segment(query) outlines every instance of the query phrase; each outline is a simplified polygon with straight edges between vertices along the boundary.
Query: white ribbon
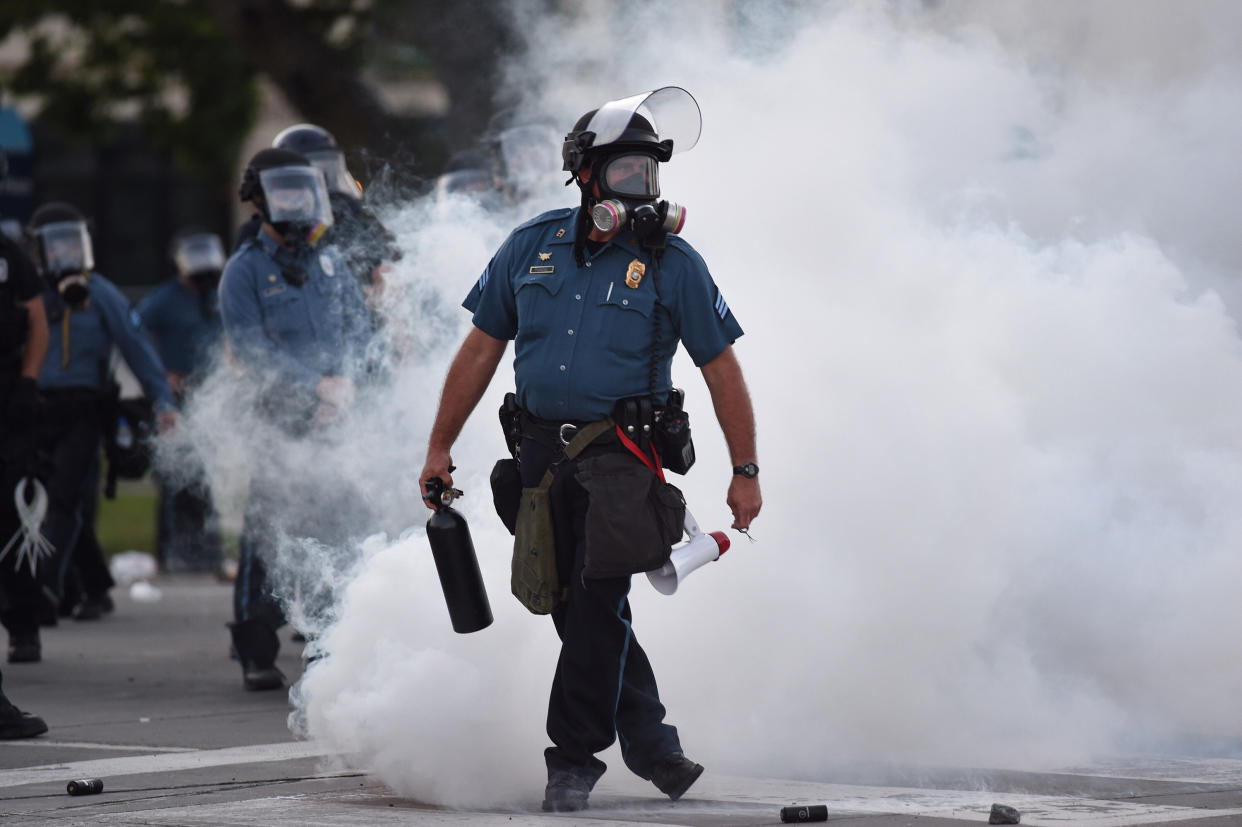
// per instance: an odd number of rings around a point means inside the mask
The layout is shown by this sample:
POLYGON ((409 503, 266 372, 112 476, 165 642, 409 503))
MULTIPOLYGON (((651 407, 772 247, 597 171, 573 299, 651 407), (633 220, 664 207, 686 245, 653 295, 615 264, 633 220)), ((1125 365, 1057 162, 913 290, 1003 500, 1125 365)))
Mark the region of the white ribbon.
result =
POLYGON ((14 502, 20 525, 18 529, 0 552, 0 562, 4 561, 10 551, 15 551, 15 570, 20 570, 24 561, 27 565, 32 577, 36 575, 37 567, 40 558, 50 558, 54 552, 53 545, 41 534, 41 526, 48 509, 48 495, 43 485, 38 479, 27 477, 19 481, 14 490, 14 502), (34 495, 31 502, 27 504, 27 489, 32 483, 34 487, 34 495))

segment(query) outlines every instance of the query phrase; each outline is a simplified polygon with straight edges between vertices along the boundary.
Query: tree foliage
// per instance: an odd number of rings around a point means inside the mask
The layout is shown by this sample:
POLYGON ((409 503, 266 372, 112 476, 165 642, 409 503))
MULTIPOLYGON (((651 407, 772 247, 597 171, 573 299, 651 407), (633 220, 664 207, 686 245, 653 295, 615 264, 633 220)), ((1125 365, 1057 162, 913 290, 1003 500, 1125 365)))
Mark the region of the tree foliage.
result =
POLYGON ((28 37, 29 57, 3 84, 18 95, 37 96, 42 104, 39 118, 73 137, 107 142, 121 123, 134 121, 153 144, 168 149, 187 170, 213 173, 228 172, 257 113, 256 72, 201 0, 172 3, 119 0, 8 0, 0 14, 0 35, 16 31, 28 37))
POLYGON ((258 76, 268 76, 305 119, 328 128, 353 157, 419 158, 430 172, 450 149, 481 129, 493 105, 494 72, 507 38, 503 21, 489 0, 240 0, 6 0, 0 8, 0 39, 15 31, 29 42, 29 56, 14 72, 0 75, 0 85, 20 96, 36 96, 43 104, 39 118, 71 136, 105 142, 120 124, 136 122, 149 141, 170 151, 185 170, 228 175, 238 162, 238 153, 258 114, 258 76), (391 72, 435 75, 448 91, 453 107, 446 119, 404 116, 387 111, 364 78, 363 69, 380 64, 391 72))

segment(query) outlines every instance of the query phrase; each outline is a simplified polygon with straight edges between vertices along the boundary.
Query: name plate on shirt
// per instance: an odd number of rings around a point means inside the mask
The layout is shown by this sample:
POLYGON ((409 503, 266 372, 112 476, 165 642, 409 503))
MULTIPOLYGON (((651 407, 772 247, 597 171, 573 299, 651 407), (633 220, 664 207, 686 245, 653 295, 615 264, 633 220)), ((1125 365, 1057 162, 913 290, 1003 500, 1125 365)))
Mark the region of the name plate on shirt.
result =
POLYGON ((550 274, 554 273, 554 265, 534 265, 529 268, 529 274, 550 274))
POLYGON ((268 297, 276 295, 282 292, 286 289, 286 285, 282 284, 279 284, 265 289, 262 294, 264 297, 268 297))

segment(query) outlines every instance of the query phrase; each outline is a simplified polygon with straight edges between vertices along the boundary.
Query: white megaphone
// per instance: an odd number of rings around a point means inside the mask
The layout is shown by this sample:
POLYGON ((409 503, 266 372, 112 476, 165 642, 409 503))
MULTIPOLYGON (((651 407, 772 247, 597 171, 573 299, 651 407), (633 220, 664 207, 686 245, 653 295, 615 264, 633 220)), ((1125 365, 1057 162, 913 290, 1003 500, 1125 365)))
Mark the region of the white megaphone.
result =
POLYGON ((684 523, 685 532, 688 537, 687 541, 673 548, 669 559, 661 568, 648 571, 647 575, 654 588, 662 594, 671 595, 676 591, 679 585, 691 572, 705 564, 716 560, 730 548, 730 539, 721 530, 704 534, 687 508, 684 523))

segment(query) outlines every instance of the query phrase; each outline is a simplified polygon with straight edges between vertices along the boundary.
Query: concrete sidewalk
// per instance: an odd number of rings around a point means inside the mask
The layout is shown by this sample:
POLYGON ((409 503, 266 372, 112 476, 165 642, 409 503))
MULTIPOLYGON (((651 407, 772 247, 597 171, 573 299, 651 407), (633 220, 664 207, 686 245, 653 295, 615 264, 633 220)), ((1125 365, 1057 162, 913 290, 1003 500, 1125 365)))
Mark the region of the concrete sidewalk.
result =
MULTIPOLYGON (((4 690, 17 705, 46 719, 51 731, 38 739, 0 742, 0 820, 6 825, 374 825, 427 823, 520 825, 538 823, 736 825, 779 824, 779 808, 796 803, 827 803, 831 822, 846 821, 854 826, 985 824, 993 801, 1018 808, 1026 825, 1242 824, 1242 758, 1164 755, 1050 773, 943 769, 877 774, 860 767, 819 781, 737 778, 707 772, 683 802, 669 803, 647 785, 622 773, 604 777, 586 813, 556 816, 539 813, 540 789, 513 811, 449 811, 398 797, 347 758, 327 762, 324 748, 292 737, 286 726, 288 704, 286 692, 243 692, 238 665, 227 657, 231 588, 208 577, 179 576, 158 579, 162 600, 137 604, 118 588, 116 612, 99 622, 67 622, 43 631, 44 663, 4 665, 4 690), (68 780, 101 777, 106 788, 100 796, 70 797, 64 789, 68 780)), ((279 665, 292 684, 301 672, 301 646, 290 642, 286 628, 279 665)))

